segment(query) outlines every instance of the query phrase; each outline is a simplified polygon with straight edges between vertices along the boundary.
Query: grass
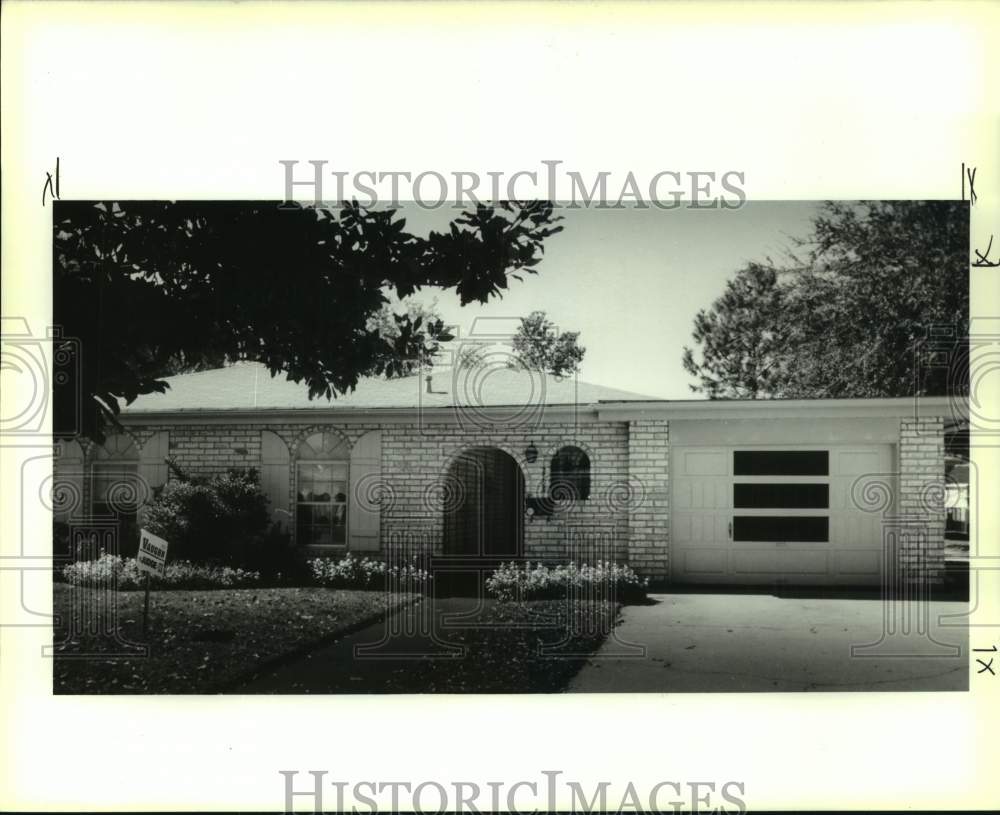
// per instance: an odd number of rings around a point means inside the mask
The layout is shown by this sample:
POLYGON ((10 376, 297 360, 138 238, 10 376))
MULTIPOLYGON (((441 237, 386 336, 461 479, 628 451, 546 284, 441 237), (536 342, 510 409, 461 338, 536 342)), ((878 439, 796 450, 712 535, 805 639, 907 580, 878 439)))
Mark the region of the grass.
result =
POLYGON ((445 636, 447 643, 464 647, 464 655, 453 660, 418 661, 390 677, 386 688, 388 692, 464 693, 545 693, 562 691, 592 653, 598 649, 616 623, 620 608, 617 603, 555 600, 491 603, 470 628, 463 628, 445 636))
POLYGON ((480 607, 474 599, 449 598, 435 601, 426 599, 395 614, 391 625, 398 633, 380 640, 387 630, 381 625, 343 639, 275 671, 263 671, 241 691, 251 693, 541 693, 563 691, 588 657, 600 646, 616 622, 620 606, 612 602, 572 602, 553 600, 501 603, 490 600, 480 607), (374 641, 381 642, 374 657, 358 656, 354 646, 374 641), (429 611, 437 619, 432 634, 414 634, 429 611), (443 626, 441 615, 449 613, 463 616, 462 621, 443 626))
POLYGON ((210 693, 225 689, 264 663, 291 655, 376 620, 391 609, 414 601, 415 595, 389 595, 380 591, 353 591, 318 588, 281 588, 151 592, 148 641, 142 634, 143 591, 106 592, 56 583, 53 587, 57 625, 53 636, 56 647, 53 678, 54 694, 117 693, 210 693), (149 655, 141 654, 141 643, 149 641, 149 655))

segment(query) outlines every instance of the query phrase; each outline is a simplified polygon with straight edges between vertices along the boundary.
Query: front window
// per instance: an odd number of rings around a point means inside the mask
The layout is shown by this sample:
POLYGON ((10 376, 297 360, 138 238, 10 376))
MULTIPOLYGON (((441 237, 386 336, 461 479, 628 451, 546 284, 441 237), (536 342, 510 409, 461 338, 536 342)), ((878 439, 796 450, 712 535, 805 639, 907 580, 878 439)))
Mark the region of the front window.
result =
POLYGON ((302 545, 342 547, 346 545, 347 499, 348 467, 346 462, 319 462, 310 461, 298 463, 297 517, 298 543, 302 545))
POLYGON ((589 498, 591 485, 590 460, 586 453, 578 447, 567 446, 560 449, 553 457, 551 463, 550 497, 555 500, 585 500, 589 498))

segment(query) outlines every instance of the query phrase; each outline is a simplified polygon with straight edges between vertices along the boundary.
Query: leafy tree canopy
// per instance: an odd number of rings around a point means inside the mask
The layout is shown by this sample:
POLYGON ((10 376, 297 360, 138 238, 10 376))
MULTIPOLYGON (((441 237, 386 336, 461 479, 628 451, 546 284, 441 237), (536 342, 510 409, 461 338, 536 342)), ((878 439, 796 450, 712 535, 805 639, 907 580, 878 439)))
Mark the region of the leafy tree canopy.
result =
POLYGON ((693 337, 700 353, 684 348, 683 367, 700 381, 691 388, 712 398, 789 397, 793 398, 892 397, 967 392, 966 338, 969 316, 968 206, 962 201, 882 201, 853 203, 828 202, 819 213, 810 236, 797 242, 802 258, 791 255, 785 265, 753 264, 739 271, 718 300, 696 316, 693 337))
POLYGON ((384 372, 387 378, 405 377, 432 365, 441 351, 441 344, 449 342, 455 338, 446 328, 437 308, 436 298, 428 305, 418 300, 409 299, 395 304, 387 302, 369 322, 369 326, 374 328, 382 338, 392 344, 392 352, 385 361, 384 372))
POLYGON ((534 311, 527 317, 521 319, 521 324, 512 339, 512 347, 517 363, 530 369, 539 370, 558 376, 577 372, 587 349, 578 344, 579 332, 559 332, 553 322, 548 319, 544 311, 534 311))
POLYGON ((418 358, 428 343, 444 341, 444 327, 437 321, 420 321, 401 315, 396 336, 382 336, 376 319, 391 295, 403 299, 427 286, 455 290, 464 305, 502 295, 512 277, 536 272, 546 238, 561 230, 550 202, 483 204, 456 217, 447 231, 414 237, 393 210, 372 210, 346 202, 338 212, 271 202, 62 202, 54 210, 54 316, 65 337, 79 340, 82 360, 66 390, 82 397, 82 414, 74 398, 56 399, 55 433, 78 430, 99 441, 119 410, 119 398, 129 403, 142 394, 166 390, 162 377, 179 368, 210 367, 222 360, 262 361, 274 375, 285 372, 293 381, 306 383, 311 397, 331 397, 354 388, 361 375, 391 374, 402 358, 418 358))
POLYGON ((693 337, 701 347, 703 362, 697 363, 691 348, 684 348, 683 366, 700 380, 698 388, 712 398, 727 396, 742 398, 755 398, 773 391, 780 379, 781 352, 787 339, 787 333, 781 319, 786 295, 778 282, 778 272, 771 266, 749 264, 727 283, 724 293, 709 310, 700 310, 696 316, 693 337))

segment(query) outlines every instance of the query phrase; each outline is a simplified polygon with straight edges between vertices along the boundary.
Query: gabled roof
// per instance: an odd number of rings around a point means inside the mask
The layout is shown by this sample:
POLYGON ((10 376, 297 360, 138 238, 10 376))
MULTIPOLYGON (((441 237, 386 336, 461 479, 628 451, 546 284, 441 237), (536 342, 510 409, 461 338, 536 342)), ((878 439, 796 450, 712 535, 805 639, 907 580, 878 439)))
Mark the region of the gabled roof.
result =
POLYGON ((417 375, 392 380, 370 377, 360 379, 355 390, 328 400, 324 396, 309 400, 307 385, 290 382, 284 374, 273 377, 262 363, 242 362, 227 367, 165 378, 170 388, 164 393, 143 395, 122 410, 124 414, 171 412, 288 410, 352 410, 469 407, 584 405, 638 401, 660 401, 655 398, 578 381, 572 377, 560 379, 552 376, 501 367, 471 369, 436 368, 417 375), (427 389, 426 376, 431 376, 431 391, 427 389))

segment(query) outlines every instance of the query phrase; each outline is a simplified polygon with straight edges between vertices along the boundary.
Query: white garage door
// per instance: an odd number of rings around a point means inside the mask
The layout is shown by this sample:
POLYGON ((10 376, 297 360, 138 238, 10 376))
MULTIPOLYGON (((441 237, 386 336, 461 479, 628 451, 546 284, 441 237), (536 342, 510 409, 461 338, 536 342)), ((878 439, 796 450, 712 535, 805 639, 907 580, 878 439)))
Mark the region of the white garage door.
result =
POLYGON ((804 447, 804 446, 675 447, 672 453, 671 562, 672 578, 678 582, 750 584, 776 584, 871 585, 880 583, 882 566, 882 513, 865 511, 857 506, 858 479, 885 481, 892 468, 892 445, 804 447))

